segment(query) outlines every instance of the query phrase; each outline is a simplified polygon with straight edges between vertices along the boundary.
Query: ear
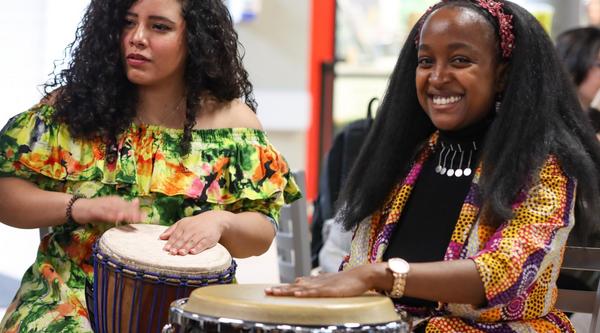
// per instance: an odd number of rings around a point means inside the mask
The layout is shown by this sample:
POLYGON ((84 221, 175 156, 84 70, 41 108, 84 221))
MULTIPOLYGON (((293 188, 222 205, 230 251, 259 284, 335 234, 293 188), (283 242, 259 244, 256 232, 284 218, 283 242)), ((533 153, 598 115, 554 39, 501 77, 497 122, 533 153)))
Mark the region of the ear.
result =
POLYGON ((497 65, 495 74, 497 79, 495 85, 495 89, 496 93, 498 93, 504 91, 506 84, 507 75, 509 65, 508 62, 501 62, 497 65))

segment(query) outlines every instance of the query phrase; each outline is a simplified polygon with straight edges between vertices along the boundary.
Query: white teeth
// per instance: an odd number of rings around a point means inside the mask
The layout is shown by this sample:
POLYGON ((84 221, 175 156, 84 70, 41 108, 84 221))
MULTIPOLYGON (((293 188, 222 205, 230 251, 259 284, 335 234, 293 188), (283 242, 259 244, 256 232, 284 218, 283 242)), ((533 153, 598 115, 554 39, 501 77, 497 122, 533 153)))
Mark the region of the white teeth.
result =
POLYGON ((436 96, 434 97, 433 98, 433 103, 437 105, 445 105, 455 103, 461 100, 462 98, 462 96, 458 96, 444 97, 436 96))

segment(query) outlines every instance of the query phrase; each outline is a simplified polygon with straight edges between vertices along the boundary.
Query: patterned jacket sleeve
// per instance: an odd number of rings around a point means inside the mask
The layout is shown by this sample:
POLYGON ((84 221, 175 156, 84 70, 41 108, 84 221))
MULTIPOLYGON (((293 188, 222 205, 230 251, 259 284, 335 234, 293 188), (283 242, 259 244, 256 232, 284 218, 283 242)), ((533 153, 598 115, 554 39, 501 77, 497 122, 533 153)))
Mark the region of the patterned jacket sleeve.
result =
POLYGON ((518 320, 538 318, 545 315, 553 309, 556 296, 555 282, 558 275, 567 238, 574 223, 574 199, 576 182, 564 174, 555 158, 551 157, 543 166, 537 178, 521 196, 513 206, 514 218, 501 225, 484 244, 476 255, 471 257, 475 263, 484 285, 487 302, 479 311, 479 320, 487 321, 518 320))

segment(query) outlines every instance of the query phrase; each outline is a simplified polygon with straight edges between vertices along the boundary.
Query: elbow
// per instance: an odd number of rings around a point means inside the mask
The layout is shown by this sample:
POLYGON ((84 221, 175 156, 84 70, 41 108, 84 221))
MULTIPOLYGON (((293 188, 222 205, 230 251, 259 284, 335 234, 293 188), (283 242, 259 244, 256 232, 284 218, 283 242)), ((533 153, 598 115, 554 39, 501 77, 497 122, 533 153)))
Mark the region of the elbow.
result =
POLYGON ((259 256, 267 252, 271 246, 273 238, 268 239, 267 238, 258 240, 250 246, 244 247, 230 246, 226 246, 230 252, 231 256, 237 258, 246 258, 254 256, 259 256))
POLYGON ((19 229, 34 229, 38 228, 37 226, 27 223, 27 221, 20 220, 14 219, 0 211, 0 223, 1 223, 10 227, 16 228, 19 229))
POLYGON ((275 233, 274 231, 271 233, 265 233, 258 237, 254 237, 246 241, 228 242, 227 244, 223 244, 229 251, 232 257, 239 258, 246 258, 254 256, 258 256, 263 254, 267 252, 270 248, 272 244, 275 237, 275 233))

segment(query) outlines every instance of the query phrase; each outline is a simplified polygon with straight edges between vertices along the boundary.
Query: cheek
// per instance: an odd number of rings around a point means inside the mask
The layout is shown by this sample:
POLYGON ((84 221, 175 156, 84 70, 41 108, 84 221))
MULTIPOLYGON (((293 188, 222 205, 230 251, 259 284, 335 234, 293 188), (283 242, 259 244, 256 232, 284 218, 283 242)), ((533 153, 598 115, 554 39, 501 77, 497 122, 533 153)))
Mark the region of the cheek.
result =
POLYGON ((157 56, 159 56, 171 63, 178 63, 183 56, 185 56, 185 50, 179 42, 175 40, 166 40, 161 42, 153 44, 153 53, 157 56))
POLYGON ((120 40, 121 48, 122 50, 126 49, 129 43, 128 42, 130 39, 129 34, 127 31, 123 31, 121 34, 120 40))
POLYGON ((415 80, 415 87, 418 99, 420 104, 424 107, 423 103, 426 102, 427 96, 426 88, 427 82, 427 76, 426 74, 417 72, 415 80))
POLYGON ((591 81, 591 85, 595 91, 598 91, 600 88, 600 69, 599 67, 595 67, 590 71, 589 80, 591 81))
POLYGON ((580 85, 578 90, 580 94, 586 98, 591 100, 598 93, 600 89, 600 70, 593 69, 593 70, 589 72, 586 78, 580 85))
POLYGON ((130 44, 129 42, 130 40, 127 34, 123 34, 120 41, 120 47, 121 55, 124 59, 130 48, 130 44))

